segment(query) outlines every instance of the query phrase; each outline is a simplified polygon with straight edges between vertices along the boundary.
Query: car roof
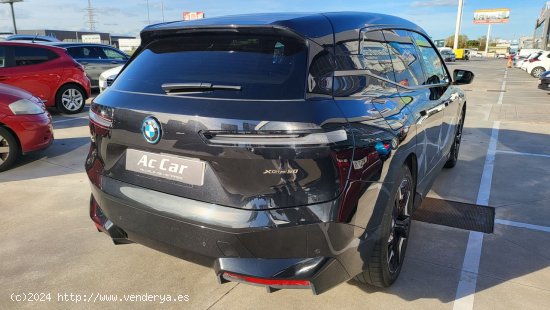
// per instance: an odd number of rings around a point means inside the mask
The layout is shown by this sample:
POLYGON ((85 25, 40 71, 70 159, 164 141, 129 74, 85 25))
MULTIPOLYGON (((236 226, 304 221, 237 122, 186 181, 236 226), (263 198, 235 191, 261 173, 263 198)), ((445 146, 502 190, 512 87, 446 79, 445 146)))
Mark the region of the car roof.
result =
POLYGON ((189 21, 180 21, 156 24, 146 27, 141 34, 143 41, 147 41, 150 37, 154 37, 158 32, 165 31, 175 31, 185 29, 210 28, 264 27, 267 26, 288 28, 302 36, 311 39, 318 39, 333 35, 337 36, 350 31, 356 31, 363 28, 383 26, 408 29, 417 31, 425 34, 424 30, 416 24, 401 18, 384 14, 356 12, 329 12, 325 13, 269 13, 237 15, 200 19, 189 21))
POLYGON ((109 47, 113 48, 114 47, 105 44, 95 43, 72 42, 71 42, 40 42, 40 44, 51 46, 63 47, 64 48, 70 47, 87 46, 109 47))
POLYGON ((60 42, 57 38, 50 36, 35 35, 23 34, 18 34, 16 35, 11 35, 6 38, 6 41, 25 40, 35 40, 33 39, 40 40, 46 40, 46 42, 60 42))
POLYGON ((64 50, 64 48, 62 47, 57 46, 53 45, 43 44, 45 42, 34 42, 36 43, 21 41, 2 41, 1 40, 0 45, 8 46, 20 46, 37 47, 46 48, 58 51, 59 50, 64 50))

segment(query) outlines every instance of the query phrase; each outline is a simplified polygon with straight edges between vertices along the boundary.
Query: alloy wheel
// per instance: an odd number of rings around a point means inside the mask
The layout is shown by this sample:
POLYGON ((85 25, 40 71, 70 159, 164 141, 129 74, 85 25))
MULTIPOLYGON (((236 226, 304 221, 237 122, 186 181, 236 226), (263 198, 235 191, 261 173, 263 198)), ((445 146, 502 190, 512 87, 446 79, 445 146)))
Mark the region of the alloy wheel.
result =
POLYGON ((62 95, 62 103, 63 107, 72 112, 80 109, 84 103, 84 97, 82 93, 77 89, 73 88, 68 88, 62 95))
POLYGON ((393 274, 399 271, 403 260, 410 228, 410 221, 409 206, 413 191, 412 179, 408 176, 405 176, 401 181, 395 199, 393 210, 391 228, 387 244, 387 252, 388 265, 390 274, 393 274))
POLYGON ((463 113, 461 113, 461 115, 459 123, 457 127, 457 130, 455 135, 455 139, 454 144, 455 142, 454 150, 454 154, 455 159, 458 159, 458 156, 461 143, 462 134, 463 130, 464 120, 463 113))
POLYGON ((533 68, 532 75, 537 78, 541 76, 540 75, 545 71, 541 68, 535 68, 534 70, 533 68))
POLYGON ((10 147, 9 143, 6 138, 1 135, 0 136, 0 164, 2 164, 6 161, 9 156, 10 151, 10 147))

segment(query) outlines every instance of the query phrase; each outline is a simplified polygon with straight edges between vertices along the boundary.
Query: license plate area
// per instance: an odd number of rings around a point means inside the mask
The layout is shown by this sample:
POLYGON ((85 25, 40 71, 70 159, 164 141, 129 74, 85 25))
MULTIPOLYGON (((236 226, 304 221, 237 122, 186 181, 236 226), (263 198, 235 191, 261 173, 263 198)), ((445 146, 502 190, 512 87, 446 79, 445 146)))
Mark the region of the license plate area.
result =
POLYGON ((125 164, 126 170, 170 180, 192 185, 201 186, 204 184, 205 162, 195 159, 186 158, 170 155, 153 153, 131 149, 127 149, 126 154, 126 160, 125 164))

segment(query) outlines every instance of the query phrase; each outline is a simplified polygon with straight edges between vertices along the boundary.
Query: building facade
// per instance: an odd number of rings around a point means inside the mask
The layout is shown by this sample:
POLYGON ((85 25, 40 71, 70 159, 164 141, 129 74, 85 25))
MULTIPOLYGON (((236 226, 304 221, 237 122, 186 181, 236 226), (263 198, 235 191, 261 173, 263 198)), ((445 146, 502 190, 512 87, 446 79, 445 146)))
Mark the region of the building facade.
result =
POLYGON ((545 4, 537 21, 533 38, 533 47, 545 50, 550 50, 550 1, 547 1, 545 4))
POLYGON ((48 36, 56 38, 61 41, 68 42, 82 42, 83 40, 82 36, 99 35, 101 43, 110 45, 111 43, 112 45, 110 33, 78 31, 54 30, 43 29, 36 30, 18 30, 18 34, 48 36))

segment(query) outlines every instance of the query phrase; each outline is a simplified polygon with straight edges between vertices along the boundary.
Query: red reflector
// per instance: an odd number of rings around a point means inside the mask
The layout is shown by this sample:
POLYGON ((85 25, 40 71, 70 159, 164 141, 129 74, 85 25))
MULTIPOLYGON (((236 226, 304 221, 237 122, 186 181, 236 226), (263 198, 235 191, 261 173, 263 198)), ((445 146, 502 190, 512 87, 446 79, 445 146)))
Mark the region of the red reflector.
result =
POLYGON ((246 282, 264 285, 273 286, 310 286, 310 282, 306 280, 302 280, 280 279, 269 279, 257 278, 226 272, 223 274, 228 277, 238 279, 246 282))

